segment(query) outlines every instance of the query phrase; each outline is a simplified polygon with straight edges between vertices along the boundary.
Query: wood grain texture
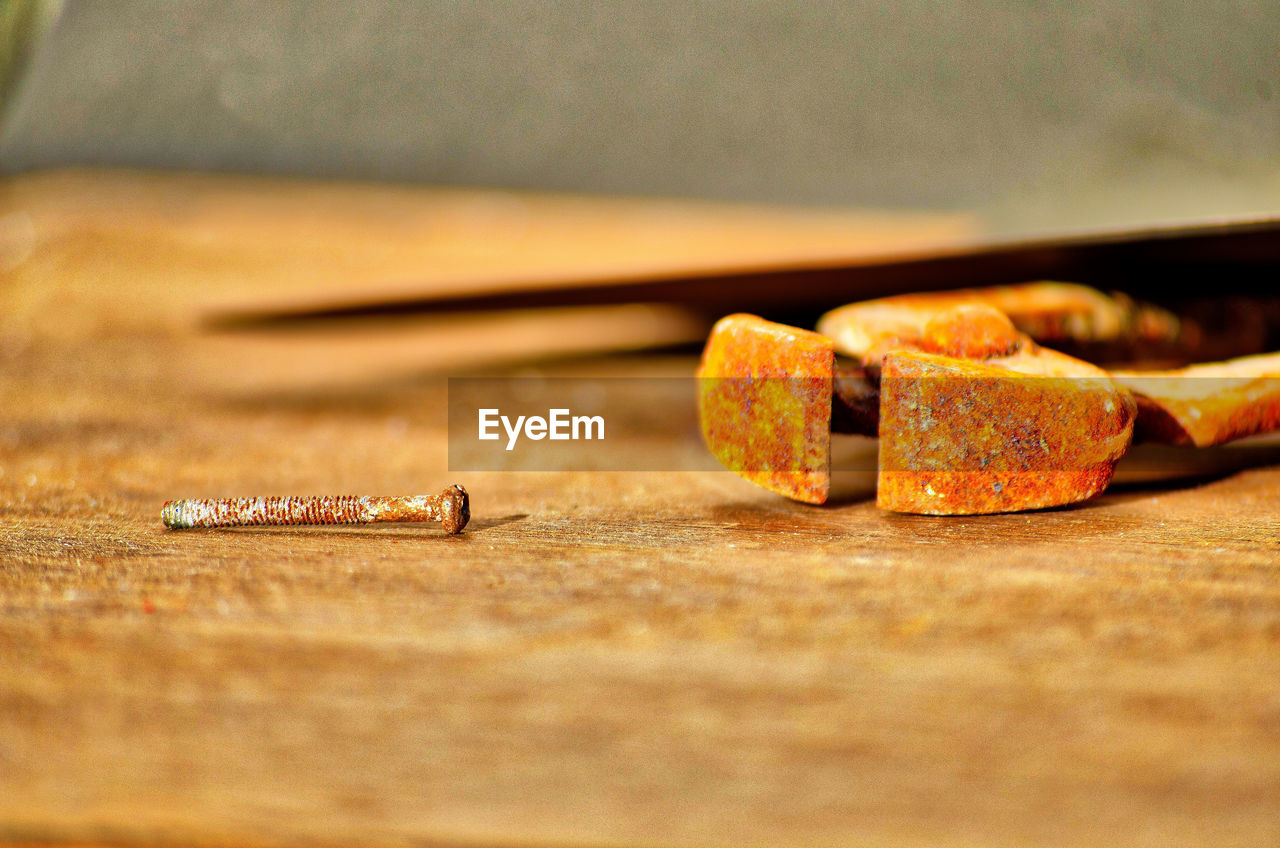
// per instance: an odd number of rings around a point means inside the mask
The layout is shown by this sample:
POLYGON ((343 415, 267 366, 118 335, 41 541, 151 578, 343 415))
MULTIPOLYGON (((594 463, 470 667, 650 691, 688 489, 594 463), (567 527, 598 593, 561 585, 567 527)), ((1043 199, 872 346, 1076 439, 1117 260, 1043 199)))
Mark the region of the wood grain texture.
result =
MULTIPOLYGON (((430 248, 403 222, 413 210, 460 214, 476 196, 461 192, 131 175, 61 174, 10 181, 3 189, 4 274, 0 296, 0 838, 38 842, 432 845, 1277 845, 1280 831, 1280 468, 1260 467, 1189 482, 1129 483, 1078 509, 976 518, 906 517, 876 511, 861 479, 825 508, 788 503, 724 473, 449 474, 445 464, 444 374, 501 371, 485 350, 515 352, 599 323, 591 316, 362 331, 319 338, 212 338, 192 329, 206 305, 339 289, 356 268, 380 268, 360 280, 390 279, 467 241, 445 234, 430 248), (456 539, 416 526, 168 532, 159 524, 160 503, 174 497, 434 491, 454 481, 472 492, 473 525, 456 539)), ((531 215, 553 257, 519 244, 498 259, 475 248, 490 271, 575 256, 602 264, 624 244, 661 243, 663 228, 628 229, 647 203, 561 199, 531 215), (592 229, 614 227, 615 242, 593 249, 592 229)), ((691 374, 694 357, 604 358, 538 365, 539 373, 691 374)), ((821 250, 807 214, 777 212, 773 250, 821 250)), ((709 262, 722 259, 741 220, 702 210, 723 234, 686 247, 709 262)), ((680 316, 649 316, 646 333, 681 334, 680 316)), ((620 333, 639 319, 614 314, 620 333)))

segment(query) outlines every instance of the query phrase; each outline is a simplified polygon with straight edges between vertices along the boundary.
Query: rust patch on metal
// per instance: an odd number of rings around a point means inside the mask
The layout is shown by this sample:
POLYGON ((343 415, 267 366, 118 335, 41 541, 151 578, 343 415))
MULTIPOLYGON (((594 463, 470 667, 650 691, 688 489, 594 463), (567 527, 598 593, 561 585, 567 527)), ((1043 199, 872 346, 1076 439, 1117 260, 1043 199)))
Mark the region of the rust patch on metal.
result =
POLYGON ((893 511, 936 515, 1010 512, 1069 504, 1091 498, 1107 487, 1117 462, 1131 443, 1135 410, 1132 399, 1100 369, 1054 351, 1038 348, 1028 340, 1016 355, 982 362, 909 350, 892 351, 884 358, 880 388, 880 434, 877 506, 893 511))
POLYGON ((1017 330, 1007 315, 992 307, 982 304, 962 304, 942 311, 927 321, 923 328, 920 346, 927 352, 969 359, 986 359, 1013 355, 1022 345, 1026 337, 1017 330))
POLYGON ((1119 383, 1134 393, 1138 404, 1137 437, 1142 440, 1166 444, 1202 447, 1217 445, 1248 436, 1280 429, 1280 352, 1240 358, 1220 363, 1205 363, 1177 370, 1156 372, 1117 371, 1112 374, 1119 383))
POLYGON ((1194 366, 1176 371, 1114 373, 1038 344, 1025 331, 1083 341, 1170 342, 1184 332, 1169 313, 1080 286, 1041 283, 1028 285, 898 297, 852 305, 826 315, 819 328, 838 340, 745 315, 731 316, 717 324, 705 350, 700 376, 729 378, 702 388, 699 413, 705 440, 722 463, 759 485, 799 501, 823 503, 829 488, 830 432, 866 432, 878 423, 879 449, 878 506, 903 513, 976 514, 1029 510, 1080 502, 1101 493, 1112 479, 1115 465, 1135 437, 1168 444, 1208 446, 1280 428, 1280 353, 1194 366), (860 368, 832 376, 833 348, 862 357, 860 368))
POLYGON ((826 502, 830 486, 830 443, 834 364, 834 347, 830 339, 816 333, 770 322, 753 315, 739 314, 726 317, 715 325, 708 340, 698 372, 698 407, 700 427, 706 445, 723 465, 756 484, 795 500, 817 504, 826 502))
POLYGON ((1135 350, 1153 351, 1186 341, 1186 330, 1174 315, 1158 307, 1137 303, 1120 294, 1107 294, 1086 286, 1046 281, 1016 285, 903 295, 850 304, 830 311, 819 320, 817 331, 833 339, 838 353, 859 358, 866 365, 875 365, 884 353, 904 347, 919 349, 927 334, 926 327, 939 313, 954 307, 979 304, 1006 314, 1015 328, 1036 340, 1054 346, 1078 344, 1100 353, 1123 353, 1135 350))

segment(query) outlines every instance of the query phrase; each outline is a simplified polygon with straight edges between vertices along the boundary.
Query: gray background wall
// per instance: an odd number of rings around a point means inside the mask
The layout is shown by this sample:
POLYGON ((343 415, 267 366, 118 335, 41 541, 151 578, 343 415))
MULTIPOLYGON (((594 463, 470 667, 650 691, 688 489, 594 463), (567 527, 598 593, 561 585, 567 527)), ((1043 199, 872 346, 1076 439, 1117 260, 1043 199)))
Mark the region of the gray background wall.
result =
POLYGON ((1125 221, 1280 210, 1280 5, 1274 0, 1211 2, 1013 2, 666 0, 366 0, 357 3, 286 0, 67 0, 57 23, 37 48, 7 109, 0 137, 0 168, 11 171, 74 163, 279 172, 448 183, 832 204, 979 209, 1007 233, 1125 221))

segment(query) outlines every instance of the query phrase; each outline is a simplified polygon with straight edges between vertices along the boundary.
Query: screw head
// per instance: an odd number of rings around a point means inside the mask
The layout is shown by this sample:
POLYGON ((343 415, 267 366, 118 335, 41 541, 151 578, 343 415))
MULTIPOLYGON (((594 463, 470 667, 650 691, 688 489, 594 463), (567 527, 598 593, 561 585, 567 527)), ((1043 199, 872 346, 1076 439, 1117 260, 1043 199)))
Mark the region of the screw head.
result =
POLYGON ((439 497, 442 530, 451 535, 460 533, 470 520, 469 499, 467 492, 462 486, 455 484, 444 491, 439 497))

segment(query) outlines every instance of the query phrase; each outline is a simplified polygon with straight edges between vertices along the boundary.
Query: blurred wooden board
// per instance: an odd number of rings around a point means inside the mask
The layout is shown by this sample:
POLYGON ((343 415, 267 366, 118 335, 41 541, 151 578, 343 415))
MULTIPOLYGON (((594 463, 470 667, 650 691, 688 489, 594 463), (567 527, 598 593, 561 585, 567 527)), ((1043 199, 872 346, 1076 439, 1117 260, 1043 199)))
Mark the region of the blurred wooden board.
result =
MULTIPOLYGON (((504 371, 496 360, 567 334, 682 335, 679 315, 558 315, 544 323, 411 327, 313 339, 206 337, 194 328, 208 306, 313 293, 433 267, 441 284, 563 262, 715 261, 770 234, 777 254, 839 250, 839 229, 871 220, 861 213, 721 209, 644 201, 518 197, 538 235, 487 249, 494 236, 440 226, 492 193, 152 175, 70 173, 12 179, 0 193, 0 838, 29 842, 503 845, 1277 845, 1280 831, 1280 468, 1256 468, 1189 485, 1127 486, 1079 509, 956 520, 885 515, 855 491, 826 509, 787 503, 723 473, 449 474, 445 456, 444 375, 504 371), (412 526, 169 533, 158 522, 161 501, 178 496, 433 491, 456 479, 472 491, 475 523, 459 538, 412 526)), ((538 365, 538 373, 690 374, 691 357, 621 357, 538 365)), ((884 218, 880 226, 922 246, 968 237, 955 219, 884 218)))

